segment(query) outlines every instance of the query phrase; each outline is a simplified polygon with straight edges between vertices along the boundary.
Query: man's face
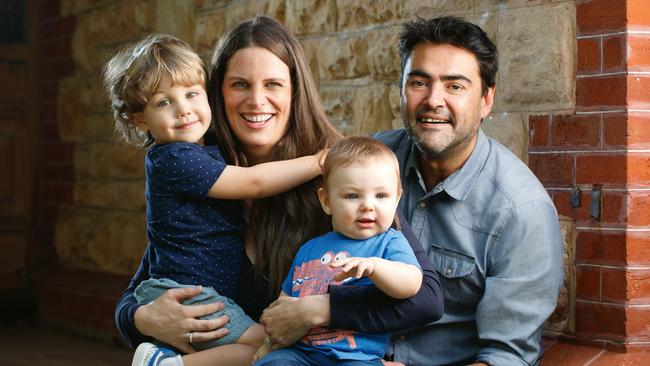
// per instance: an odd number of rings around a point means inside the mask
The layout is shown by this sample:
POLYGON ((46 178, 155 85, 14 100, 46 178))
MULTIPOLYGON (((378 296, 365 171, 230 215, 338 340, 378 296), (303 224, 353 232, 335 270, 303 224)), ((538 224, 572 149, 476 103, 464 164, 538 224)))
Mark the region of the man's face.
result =
POLYGON ((486 94, 482 96, 482 85, 477 58, 470 52, 448 44, 433 44, 424 42, 416 45, 406 63, 401 88, 401 108, 405 127, 425 159, 435 160, 444 159, 466 159, 475 146, 477 133, 481 120, 489 114, 493 103, 494 88, 489 88, 486 94))

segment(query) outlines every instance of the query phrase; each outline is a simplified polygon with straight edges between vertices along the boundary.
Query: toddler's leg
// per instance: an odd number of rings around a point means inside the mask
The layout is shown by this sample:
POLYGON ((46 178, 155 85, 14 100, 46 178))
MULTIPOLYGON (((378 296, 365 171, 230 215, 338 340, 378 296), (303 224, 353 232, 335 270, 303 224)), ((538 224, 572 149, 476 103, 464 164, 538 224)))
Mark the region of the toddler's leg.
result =
POLYGON ((190 354, 185 355, 182 357, 184 366, 212 366, 216 365, 223 366, 250 366, 253 355, 257 349, 248 345, 238 344, 231 344, 213 348, 190 354))

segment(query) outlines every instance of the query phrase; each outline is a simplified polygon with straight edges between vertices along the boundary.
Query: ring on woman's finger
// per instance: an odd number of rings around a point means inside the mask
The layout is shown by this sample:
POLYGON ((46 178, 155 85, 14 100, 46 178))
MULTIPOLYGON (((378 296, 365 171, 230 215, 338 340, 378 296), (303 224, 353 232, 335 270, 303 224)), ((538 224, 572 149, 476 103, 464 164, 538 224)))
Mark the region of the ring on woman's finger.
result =
POLYGON ((193 333, 195 332, 190 331, 189 334, 189 343, 192 344, 193 342, 193 333))
POLYGON ((265 345, 270 347, 271 346, 272 346, 274 342, 271 339, 269 335, 266 335, 265 339, 264 337, 264 343, 265 345))

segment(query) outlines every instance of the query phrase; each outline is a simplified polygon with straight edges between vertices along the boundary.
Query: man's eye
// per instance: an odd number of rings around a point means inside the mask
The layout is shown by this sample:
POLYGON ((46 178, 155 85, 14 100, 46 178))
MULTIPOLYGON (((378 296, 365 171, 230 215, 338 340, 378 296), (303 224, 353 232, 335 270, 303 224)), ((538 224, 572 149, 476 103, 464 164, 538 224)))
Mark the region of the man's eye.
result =
POLYGON ((419 88, 426 87, 427 85, 427 84, 424 80, 418 79, 414 79, 416 80, 411 80, 410 85, 411 83, 411 86, 419 88))
POLYGON ((454 91, 459 91, 465 88, 462 85, 458 84, 451 84, 450 86, 449 84, 449 89, 453 90, 454 91))
POLYGON ((358 198, 358 194, 354 193, 349 193, 345 195, 345 198, 348 199, 356 199, 358 198))

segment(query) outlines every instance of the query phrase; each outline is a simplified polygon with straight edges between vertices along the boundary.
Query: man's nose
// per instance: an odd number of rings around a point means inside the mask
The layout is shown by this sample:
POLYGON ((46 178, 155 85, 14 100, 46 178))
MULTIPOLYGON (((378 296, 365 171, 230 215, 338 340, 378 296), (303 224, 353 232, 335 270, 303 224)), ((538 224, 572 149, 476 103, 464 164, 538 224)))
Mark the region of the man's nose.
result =
POLYGON ((443 86, 437 83, 433 83, 429 89, 428 95, 426 99, 426 103, 432 108, 430 109, 435 109, 439 107, 444 107, 444 93, 443 86))

